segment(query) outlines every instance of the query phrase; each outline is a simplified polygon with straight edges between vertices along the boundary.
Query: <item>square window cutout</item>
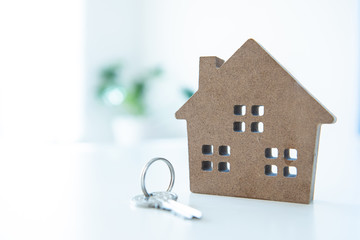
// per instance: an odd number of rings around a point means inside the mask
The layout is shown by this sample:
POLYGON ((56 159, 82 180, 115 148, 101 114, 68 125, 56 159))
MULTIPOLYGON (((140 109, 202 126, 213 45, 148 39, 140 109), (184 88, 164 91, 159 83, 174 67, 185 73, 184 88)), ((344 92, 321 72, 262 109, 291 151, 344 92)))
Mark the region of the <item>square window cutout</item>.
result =
POLYGON ((233 126, 233 130, 236 132, 244 132, 245 130, 245 123, 243 122, 234 122, 233 126))
POLYGON ((219 155, 224 156, 230 156, 230 146, 220 146, 219 149, 219 155))
POLYGON ((253 105, 251 110, 252 114, 252 115, 257 116, 263 116, 264 114, 264 106, 260 105, 253 105))
POLYGON ((266 148, 265 151, 265 157, 268 158, 273 159, 278 158, 278 149, 276 148, 266 148))
POLYGON ((251 132, 262 133, 264 130, 264 124, 261 122, 252 122, 251 125, 251 132))
POLYGON ((284 153, 284 157, 288 160, 293 161, 297 160, 297 151, 296 149, 288 148, 290 149, 285 149, 284 153))
POLYGON ((270 176, 277 176, 278 170, 276 165, 265 165, 265 175, 270 176))
POLYGON ((234 113, 235 115, 239 115, 244 116, 246 112, 246 106, 244 105, 235 105, 234 108, 234 113))
POLYGON ((210 161, 202 161, 202 168, 200 168, 204 171, 212 171, 213 169, 213 163, 210 161))
POLYGON ((203 145, 202 148, 202 153, 205 155, 213 155, 213 145, 203 145))
POLYGON ((293 166, 287 166, 289 167, 284 167, 284 176, 290 178, 295 178, 297 175, 297 168, 293 166))
POLYGON ((218 168, 219 172, 229 172, 230 170, 230 163, 228 162, 221 162, 218 164, 218 168))

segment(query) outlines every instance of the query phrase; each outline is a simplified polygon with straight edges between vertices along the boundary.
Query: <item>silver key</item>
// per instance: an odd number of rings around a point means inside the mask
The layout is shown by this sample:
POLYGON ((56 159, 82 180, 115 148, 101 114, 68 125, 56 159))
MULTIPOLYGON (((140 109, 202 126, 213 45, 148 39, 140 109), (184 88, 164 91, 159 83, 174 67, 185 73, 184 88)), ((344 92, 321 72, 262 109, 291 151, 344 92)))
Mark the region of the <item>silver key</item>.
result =
POLYGON ((167 192, 157 192, 151 193, 149 197, 147 197, 144 195, 138 195, 132 198, 131 203, 137 207, 148 207, 157 208, 170 211, 176 215, 189 219, 196 218, 200 219, 202 217, 202 213, 198 210, 186 205, 176 202, 177 198, 178 198, 176 194, 171 192, 165 191, 167 192))
POLYGON ((197 218, 201 218, 202 214, 199 210, 195 209, 183 204, 176 202, 177 198, 178 198, 176 194, 171 192, 174 184, 175 178, 175 172, 173 167, 171 163, 167 159, 163 158, 154 158, 149 161, 143 168, 141 175, 141 187, 144 195, 137 195, 131 199, 132 204, 138 207, 150 207, 162 209, 170 211, 175 214, 183 217, 187 219, 197 218), (157 161, 162 161, 166 163, 169 168, 171 176, 170 183, 167 190, 164 192, 154 192, 149 194, 145 186, 145 178, 147 171, 151 164, 157 161))

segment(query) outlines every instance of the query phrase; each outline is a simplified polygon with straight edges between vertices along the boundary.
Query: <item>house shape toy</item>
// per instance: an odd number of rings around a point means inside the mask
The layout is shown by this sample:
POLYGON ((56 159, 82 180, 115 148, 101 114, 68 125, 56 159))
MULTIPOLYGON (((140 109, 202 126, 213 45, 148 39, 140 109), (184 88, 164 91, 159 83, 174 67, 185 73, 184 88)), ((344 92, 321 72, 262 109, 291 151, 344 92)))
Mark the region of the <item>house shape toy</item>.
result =
POLYGON ((200 57, 199 84, 199 89, 176 113, 176 119, 187 119, 190 180, 190 190, 195 193, 200 193, 302 203, 309 203, 313 198, 318 148, 321 124, 334 123, 337 119, 306 90, 275 60, 253 39, 249 39, 243 46, 234 53, 228 61, 215 57, 200 57))

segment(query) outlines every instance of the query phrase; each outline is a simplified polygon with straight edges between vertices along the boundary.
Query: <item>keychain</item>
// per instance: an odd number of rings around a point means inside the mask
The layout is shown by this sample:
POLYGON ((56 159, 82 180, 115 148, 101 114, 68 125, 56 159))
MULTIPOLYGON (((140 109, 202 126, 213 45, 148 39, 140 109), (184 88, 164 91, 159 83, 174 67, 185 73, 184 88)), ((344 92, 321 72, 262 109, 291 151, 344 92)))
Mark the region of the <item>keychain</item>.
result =
POLYGON ((154 158, 149 161, 144 167, 141 174, 141 187, 144 195, 138 195, 132 198, 131 201, 132 205, 137 207, 152 208, 156 208, 170 211, 171 212, 186 219, 190 219, 195 218, 199 219, 202 217, 202 213, 198 210, 186 205, 177 202, 178 197, 176 193, 171 192, 174 184, 175 178, 175 172, 173 167, 171 163, 167 159, 163 158, 154 158), (148 193, 145 186, 145 180, 146 174, 150 166, 157 161, 162 161, 166 163, 169 168, 171 176, 170 183, 166 191, 148 193))

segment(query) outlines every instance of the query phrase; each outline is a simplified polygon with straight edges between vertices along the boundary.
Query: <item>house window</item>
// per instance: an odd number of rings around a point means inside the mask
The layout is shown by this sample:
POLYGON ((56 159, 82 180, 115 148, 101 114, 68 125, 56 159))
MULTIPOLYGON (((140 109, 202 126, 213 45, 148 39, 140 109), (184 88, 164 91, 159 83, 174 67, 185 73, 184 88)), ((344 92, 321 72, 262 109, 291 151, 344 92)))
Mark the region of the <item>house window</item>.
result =
POLYGON ((251 132, 260 133, 262 133, 264 130, 264 124, 261 122, 252 122, 251 125, 251 132))
POLYGON ((270 176, 277 176, 278 170, 276 165, 265 165, 265 175, 270 176))
POLYGON ((213 163, 210 161, 202 161, 202 168, 200 168, 204 171, 212 171, 213 169, 213 163))
POLYGON ((203 145, 202 148, 202 153, 205 155, 213 155, 213 145, 203 145))
POLYGON ((286 166, 288 167, 284 167, 284 171, 283 172, 285 177, 291 178, 295 178, 297 175, 297 168, 293 166, 286 166))
POLYGON ((224 145, 223 146, 219 146, 219 155, 222 156, 230 156, 230 146, 224 145))
POLYGON ((278 158, 278 149, 276 148, 266 148, 265 151, 265 157, 268 158, 273 159, 278 158))
MULTIPOLYGON (((250 128, 251 132, 258 133, 262 133, 264 130, 264 126, 263 122, 252 122, 250 126, 250 128)), ((253 105, 251 108, 251 112, 253 116, 263 116, 264 114, 264 106, 262 105, 253 105)), ((244 116, 246 113, 246 106, 244 105, 234 105, 234 114, 238 116, 244 116)), ((233 123, 233 131, 236 132, 245 132, 245 122, 237 121, 233 123)))
POLYGON ((252 114, 252 115, 257 116, 263 116, 264 114, 264 106, 260 105, 253 105, 251 110, 252 114))
POLYGON ((230 170, 230 163, 228 162, 220 162, 218 165, 218 171, 221 172, 229 172, 230 170))
POLYGON ((293 161, 297 160, 297 151, 296 149, 288 148, 290 149, 285 149, 284 154, 285 159, 290 160, 288 161, 293 161))
POLYGON ((245 122, 234 122, 233 126, 233 130, 236 132, 244 132, 245 130, 245 122))
POLYGON ((246 106, 244 105, 235 105, 234 108, 234 114, 237 115, 244 116, 246 112, 246 106))

